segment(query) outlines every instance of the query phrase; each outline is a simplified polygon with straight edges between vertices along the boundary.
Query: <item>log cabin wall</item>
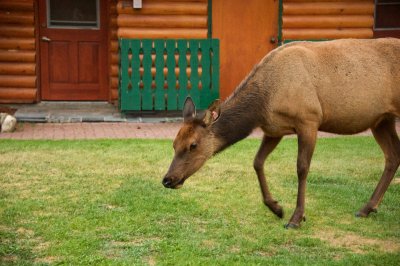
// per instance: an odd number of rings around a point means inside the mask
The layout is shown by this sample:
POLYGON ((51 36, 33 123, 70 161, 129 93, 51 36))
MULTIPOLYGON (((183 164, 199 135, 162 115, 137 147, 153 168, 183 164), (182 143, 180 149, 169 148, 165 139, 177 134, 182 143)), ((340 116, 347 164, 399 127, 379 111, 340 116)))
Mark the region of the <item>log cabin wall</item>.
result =
POLYGON ((34 0, 1 0, 0 3, 0 103, 29 103, 37 101, 37 72, 36 62, 35 7, 34 0))
POLYGON ((281 26, 282 30, 281 42, 285 42, 293 40, 319 40, 328 39, 351 38, 373 38, 374 8, 374 0, 280 0, 283 1, 281 8, 282 16, 281 26))
MULTIPOLYGON (((208 38, 208 0, 143 0, 143 9, 132 9, 132 0, 108 0, 109 4, 109 63, 110 87, 109 100, 115 102, 118 98, 118 66, 119 62, 118 49, 118 38, 142 38, 160 39, 181 38, 187 39, 194 38, 208 38)), ((35 30, 37 22, 37 6, 34 0, 0 0, 0 103, 30 103, 40 100, 39 64, 37 52, 38 48, 38 36, 35 30)), ((373 38, 373 22, 374 0, 281 0, 281 8, 282 16, 280 41, 297 40, 312 40, 346 38, 373 38)))

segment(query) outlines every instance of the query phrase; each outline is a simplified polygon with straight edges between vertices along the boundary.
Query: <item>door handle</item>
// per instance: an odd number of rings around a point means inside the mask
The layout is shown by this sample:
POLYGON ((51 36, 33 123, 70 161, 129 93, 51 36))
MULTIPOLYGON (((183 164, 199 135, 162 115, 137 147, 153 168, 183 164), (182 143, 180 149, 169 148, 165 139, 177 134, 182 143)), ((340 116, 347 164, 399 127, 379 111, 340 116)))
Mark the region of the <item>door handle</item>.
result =
POLYGON ((50 42, 51 40, 51 39, 45 36, 44 36, 40 39, 43 41, 50 42))

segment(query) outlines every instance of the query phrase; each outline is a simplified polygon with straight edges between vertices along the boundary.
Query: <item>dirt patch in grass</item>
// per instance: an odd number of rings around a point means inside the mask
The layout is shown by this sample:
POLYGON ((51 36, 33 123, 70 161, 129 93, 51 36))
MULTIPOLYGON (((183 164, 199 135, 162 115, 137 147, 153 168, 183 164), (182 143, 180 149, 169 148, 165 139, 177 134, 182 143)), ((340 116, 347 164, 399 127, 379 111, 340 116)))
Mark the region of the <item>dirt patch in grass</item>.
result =
MULTIPOLYGON (((125 240, 113 240, 108 243, 103 253, 108 259, 122 258, 126 256, 130 256, 125 252, 130 249, 136 249, 136 252, 141 253, 146 253, 146 251, 152 244, 161 240, 160 238, 156 237, 135 237, 125 240)), ((152 256, 147 256, 142 258, 150 265, 155 265, 155 260, 152 256)))
POLYGON ((153 266, 156 265, 156 262, 155 258, 150 256, 151 257, 146 257, 145 260, 149 266, 153 266))
POLYGON ((58 259, 60 258, 53 256, 46 256, 48 257, 38 258, 35 259, 35 263, 46 264, 52 264, 60 260, 58 259))
POLYGON ((0 257, 0 262, 9 263, 16 263, 18 259, 18 257, 14 255, 6 255, 2 257, 0 257))
POLYGON ((368 250, 375 250, 381 252, 389 253, 393 253, 400 252, 400 242, 389 240, 376 239, 364 237, 353 233, 345 232, 332 232, 324 231, 319 233, 314 237, 320 239, 327 243, 331 246, 336 247, 340 247, 345 248, 356 254, 363 254, 368 252, 368 250))
POLYGON ((16 232, 22 237, 28 238, 33 237, 34 233, 32 230, 21 227, 19 228, 18 228, 16 232))
POLYGON ((135 246, 141 246, 149 242, 153 242, 160 241, 160 238, 154 237, 148 238, 144 238, 136 238, 130 239, 126 241, 112 241, 110 242, 110 246, 114 248, 124 247, 135 246))

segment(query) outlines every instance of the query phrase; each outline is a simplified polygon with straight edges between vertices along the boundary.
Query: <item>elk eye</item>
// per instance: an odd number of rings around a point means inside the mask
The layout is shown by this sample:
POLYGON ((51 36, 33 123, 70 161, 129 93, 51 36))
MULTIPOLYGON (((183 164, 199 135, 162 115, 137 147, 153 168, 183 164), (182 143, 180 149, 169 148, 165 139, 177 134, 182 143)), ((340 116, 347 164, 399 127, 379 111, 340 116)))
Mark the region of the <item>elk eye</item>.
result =
POLYGON ((194 150, 197 146, 197 143, 195 142, 191 144, 190 147, 190 151, 194 150))

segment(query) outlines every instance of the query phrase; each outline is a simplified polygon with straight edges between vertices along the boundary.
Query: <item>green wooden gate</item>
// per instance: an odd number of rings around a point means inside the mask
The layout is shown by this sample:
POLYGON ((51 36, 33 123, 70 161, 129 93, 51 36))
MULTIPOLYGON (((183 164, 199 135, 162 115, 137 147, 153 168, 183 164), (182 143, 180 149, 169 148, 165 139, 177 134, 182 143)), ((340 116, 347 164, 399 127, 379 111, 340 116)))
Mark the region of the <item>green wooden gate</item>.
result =
POLYGON ((166 40, 156 39, 120 39, 120 71, 119 94, 120 108, 121 112, 155 110, 181 110, 187 96, 191 96, 198 109, 206 109, 211 102, 219 97, 219 39, 179 39, 175 40, 171 39, 166 40))

